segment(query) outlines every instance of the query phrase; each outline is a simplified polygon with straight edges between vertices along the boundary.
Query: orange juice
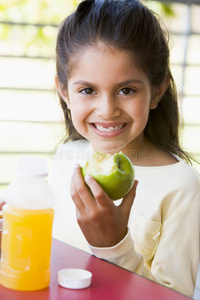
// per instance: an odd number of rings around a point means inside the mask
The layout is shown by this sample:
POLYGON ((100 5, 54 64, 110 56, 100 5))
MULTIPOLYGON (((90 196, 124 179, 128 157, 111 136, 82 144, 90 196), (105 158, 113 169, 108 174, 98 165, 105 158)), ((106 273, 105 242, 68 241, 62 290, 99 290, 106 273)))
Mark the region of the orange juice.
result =
POLYGON ((54 210, 51 208, 37 210, 33 210, 17 208, 8 204, 6 204, 3 209, 4 213, 4 218, 2 240, 1 262, 0 277, 0 283, 4 286, 11 289, 27 291, 39 290, 48 287, 50 280, 50 265, 51 251, 52 231, 52 227, 54 214, 54 210))

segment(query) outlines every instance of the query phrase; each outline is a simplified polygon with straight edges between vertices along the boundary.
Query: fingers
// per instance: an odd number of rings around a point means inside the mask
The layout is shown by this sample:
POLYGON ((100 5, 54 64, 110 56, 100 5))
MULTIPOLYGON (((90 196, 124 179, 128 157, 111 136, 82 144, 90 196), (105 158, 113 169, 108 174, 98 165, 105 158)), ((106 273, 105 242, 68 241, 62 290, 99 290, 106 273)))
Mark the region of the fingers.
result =
POLYGON ((70 191, 71 197, 78 211, 82 211, 84 209, 84 205, 79 196, 78 192, 76 188, 74 177, 73 176, 71 180, 70 191))
POLYGON ((71 186, 70 190, 71 192, 71 196, 79 212, 88 207, 88 208, 92 209, 97 204, 101 206, 108 206, 110 202, 111 204, 109 205, 113 204, 112 202, 102 188, 98 183, 92 176, 88 175, 87 174, 83 180, 83 178, 80 166, 78 164, 77 166, 74 170, 74 171, 71 182, 71 186))
POLYGON ((5 202, 3 201, 1 202, 0 203, 0 210, 2 210, 3 205, 4 207, 5 202))
POLYGON ((90 196, 91 198, 91 194, 86 186, 81 172, 81 168, 78 164, 74 170, 73 175, 71 180, 70 193, 73 201, 77 208, 79 212, 83 211, 85 207, 84 203, 82 200, 83 195, 85 197, 90 196))
POLYGON ((121 205, 117 206, 114 203, 107 195, 99 184, 92 176, 86 175, 84 179, 83 178, 80 166, 77 166, 74 171, 71 182, 71 195, 77 209, 77 221, 83 233, 89 244, 98 247, 109 247, 114 245, 123 239, 127 232, 127 225, 130 212, 135 196, 137 184, 136 180, 133 187, 130 191, 123 199, 121 205))
MULTIPOLYGON (((114 204, 95 179, 91 175, 86 175, 84 179, 83 178, 80 165, 78 165, 74 170, 74 171, 71 183, 71 196, 79 212, 80 212, 87 208, 92 209, 98 204, 99 206, 108 208, 114 205, 114 204)), ((132 188, 129 192, 123 199, 119 207, 123 208, 124 213, 129 215, 135 196, 138 182, 136 179, 132 188)))
POLYGON ((85 181, 89 187, 94 197, 99 205, 103 207, 103 206, 107 206, 109 203, 113 203, 112 202, 102 188, 98 183, 92 176, 88 175, 85 176, 85 181))
POLYGON ((91 185, 91 181, 95 181, 91 176, 87 175, 86 178, 89 177, 88 180, 88 182, 85 182, 82 175, 81 168, 78 164, 77 166, 74 170, 73 176, 72 177, 70 190, 71 194, 71 196, 79 212, 83 212, 84 209, 89 208, 91 209, 96 205, 96 201, 90 189, 89 189, 91 185), (85 184, 87 183, 88 185, 85 184))

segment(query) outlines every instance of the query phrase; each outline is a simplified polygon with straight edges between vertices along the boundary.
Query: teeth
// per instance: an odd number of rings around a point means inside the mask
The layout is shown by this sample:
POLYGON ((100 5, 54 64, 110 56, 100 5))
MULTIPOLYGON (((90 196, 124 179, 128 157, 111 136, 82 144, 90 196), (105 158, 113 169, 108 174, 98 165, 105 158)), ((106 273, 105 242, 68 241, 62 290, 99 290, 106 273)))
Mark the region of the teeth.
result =
POLYGON ((116 131, 121 129, 125 126, 121 125, 118 125, 120 126, 106 128, 102 126, 97 124, 98 125, 95 124, 96 129, 98 129, 100 131, 107 132, 116 131))

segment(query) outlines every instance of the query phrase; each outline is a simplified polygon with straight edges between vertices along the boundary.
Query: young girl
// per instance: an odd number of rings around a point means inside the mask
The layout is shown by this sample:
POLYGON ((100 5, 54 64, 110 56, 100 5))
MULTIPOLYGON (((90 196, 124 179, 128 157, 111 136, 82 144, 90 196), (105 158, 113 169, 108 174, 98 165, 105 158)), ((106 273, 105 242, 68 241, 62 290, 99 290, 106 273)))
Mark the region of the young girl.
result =
POLYGON ((176 90, 169 66, 169 53, 167 39, 155 15, 137 0, 88 0, 82 2, 74 13, 64 20, 59 30, 57 42, 57 70, 56 83, 65 118, 68 137, 65 144, 58 149, 55 157, 51 183, 57 198, 54 228, 54 237, 85 250, 88 248, 95 256, 102 258, 189 296, 193 296, 199 260, 200 187, 199 176, 187 162, 189 158, 180 147, 178 134, 179 120, 176 90), (90 175, 83 178, 79 164, 83 165, 93 151, 103 152, 112 154, 121 151, 128 155, 135 167, 136 181, 131 191, 117 205, 111 201, 95 180, 90 175))

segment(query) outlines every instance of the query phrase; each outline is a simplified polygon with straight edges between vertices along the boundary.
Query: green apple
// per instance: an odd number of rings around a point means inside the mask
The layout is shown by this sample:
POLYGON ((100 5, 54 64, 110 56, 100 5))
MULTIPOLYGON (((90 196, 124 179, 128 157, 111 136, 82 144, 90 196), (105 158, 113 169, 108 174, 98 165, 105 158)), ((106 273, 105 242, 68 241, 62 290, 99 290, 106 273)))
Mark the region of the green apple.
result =
POLYGON ((84 178, 86 174, 91 175, 101 186, 108 195, 110 199, 115 200, 119 199, 126 195, 132 187, 134 182, 135 173, 133 165, 129 159, 124 153, 120 152, 113 155, 96 152, 91 157, 86 163, 84 167, 82 167, 82 173, 84 178))

